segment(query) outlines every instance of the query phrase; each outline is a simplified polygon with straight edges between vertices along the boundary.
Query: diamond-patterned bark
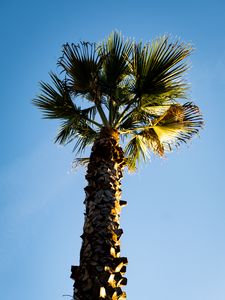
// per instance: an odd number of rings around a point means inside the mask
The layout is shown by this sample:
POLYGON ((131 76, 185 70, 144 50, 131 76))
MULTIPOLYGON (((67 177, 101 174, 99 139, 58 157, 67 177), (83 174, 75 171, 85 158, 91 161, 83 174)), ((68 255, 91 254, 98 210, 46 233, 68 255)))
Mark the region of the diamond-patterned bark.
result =
POLYGON ((122 291, 121 287, 127 284, 127 279, 123 276, 126 270, 127 258, 120 256, 120 238, 123 232, 119 223, 121 208, 127 203, 121 200, 121 181, 124 164, 123 152, 118 142, 119 139, 117 131, 103 128, 99 137, 94 143, 91 154, 86 177, 88 184, 85 190, 86 194, 86 198, 84 202, 86 207, 84 227, 82 237, 82 245, 80 255, 80 266, 76 267, 72 265, 72 273, 71 278, 75 280, 74 287, 74 299, 79 300, 91 300, 104 299, 121 300, 126 299, 126 294, 122 291))

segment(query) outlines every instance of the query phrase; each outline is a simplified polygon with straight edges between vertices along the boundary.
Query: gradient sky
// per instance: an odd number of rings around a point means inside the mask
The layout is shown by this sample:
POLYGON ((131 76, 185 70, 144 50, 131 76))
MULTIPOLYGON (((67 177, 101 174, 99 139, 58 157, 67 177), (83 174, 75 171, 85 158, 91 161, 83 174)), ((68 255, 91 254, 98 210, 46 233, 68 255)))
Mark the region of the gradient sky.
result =
POLYGON ((71 163, 74 157, 71 147, 59 147, 53 143, 58 123, 50 120, 42 120, 40 112, 31 105, 31 100, 39 92, 38 81, 43 80, 48 81, 49 70, 56 71, 56 62, 60 54, 62 44, 66 42, 91 41, 100 41, 114 29, 118 29, 127 37, 133 37, 137 40, 148 41, 166 33, 193 44, 196 51, 191 55, 192 67, 187 77, 192 85, 190 98, 200 106, 206 122, 200 138, 196 138, 187 146, 183 146, 176 152, 167 155, 166 159, 152 158, 150 164, 142 166, 136 175, 125 174, 123 182, 123 199, 128 201, 128 206, 122 210, 121 223, 125 233, 122 239, 122 255, 127 256, 129 261, 127 274, 128 280, 127 292, 129 300, 225 300, 225 159, 224 149, 225 143, 224 124, 225 102, 225 1, 191 0, 187 1, 165 0, 152 1, 142 0, 87 1, 73 0, 47 0, 31 1, 2 0, 0 5, 1 57, 1 95, 0 204, 0 295, 3 300, 56 300, 69 299, 62 296, 72 294, 72 282, 69 278, 71 264, 78 264, 83 222, 85 175, 84 170, 71 171, 71 163))

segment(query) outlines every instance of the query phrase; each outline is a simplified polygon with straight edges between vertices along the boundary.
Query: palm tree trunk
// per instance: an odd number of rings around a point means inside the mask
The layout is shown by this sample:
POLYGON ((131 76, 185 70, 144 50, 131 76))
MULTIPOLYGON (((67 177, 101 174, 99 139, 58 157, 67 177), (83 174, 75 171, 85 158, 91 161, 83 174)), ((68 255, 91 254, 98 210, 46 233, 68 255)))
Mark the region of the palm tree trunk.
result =
POLYGON ((121 181, 124 164, 124 159, 123 152, 119 144, 119 133, 115 130, 102 128, 99 138, 94 143, 91 154, 86 177, 88 184, 85 190, 86 194, 86 198, 84 202, 86 206, 85 219, 83 233, 81 237, 83 241, 80 254, 80 265, 71 267, 72 273, 71 278, 75 280, 74 287, 74 299, 79 300, 95 300, 104 299, 119 300, 126 299, 126 293, 122 291, 121 286, 126 285, 127 279, 123 276, 126 270, 127 258, 120 256, 120 238, 123 232, 120 226, 119 222, 121 207, 127 204, 125 201, 121 201, 121 181))

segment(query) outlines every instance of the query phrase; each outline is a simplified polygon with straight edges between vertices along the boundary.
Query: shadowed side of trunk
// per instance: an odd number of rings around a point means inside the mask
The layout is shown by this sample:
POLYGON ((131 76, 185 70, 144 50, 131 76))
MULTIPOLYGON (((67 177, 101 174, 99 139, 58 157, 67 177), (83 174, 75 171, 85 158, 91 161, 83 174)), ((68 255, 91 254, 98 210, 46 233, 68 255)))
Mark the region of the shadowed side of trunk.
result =
POLYGON ((79 300, 87 300, 108 299, 119 300, 126 299, 126 293, 122 291, 121 286, 126 285, 127 279, 123 276, 126 270, 127 258, 120 256, 120 238, 123 232, 120 227, 119 220, 121 207, 127 204, 125 201, 121 201, 121 191, 120 187, 124 162, 123 152, 119 145, 119 136, 117 131, 109 129, 103 128, 99 137, 94 143, 91 154, 86 177, 88 184, 85 189, 86 195, 85 203, 86 207, 84 227, 82 237, 83 240, 80 255, 80 266, 72 266, 72 273, 71 278, 75 280, 74 287, 74 299, 79 300))

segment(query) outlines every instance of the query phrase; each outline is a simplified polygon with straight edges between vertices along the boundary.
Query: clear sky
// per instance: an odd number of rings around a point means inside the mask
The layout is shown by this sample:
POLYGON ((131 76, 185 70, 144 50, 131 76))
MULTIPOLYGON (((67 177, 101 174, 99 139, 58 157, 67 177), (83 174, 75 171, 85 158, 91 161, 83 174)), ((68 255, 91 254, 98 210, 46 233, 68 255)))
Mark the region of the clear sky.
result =
POLYGON ((66 42, 91 41, 100 41, 114 29, 120 30, 125 36, 148 41, 166 32, 194 45, 195 51, 191 57, 192 65, 188 78, 192 85, 190 96, 201 108, 206 124, 200 138, 195 138, 188 147, 182 146, 179 151, 167 155, 166 159, 152 158, 151 163, 141 167, 136 175, 125 174, 123 182, 123 199, 129 203, 122 213, 121 222, 125 233, 122 239, 122 255, 127 256, 129 261, 127 276, 128 280, 127 292, 129 300, 225 300, 225 157, 224 150, 225 142, 224 125, 225 101, 225 1, 191 0, 187 1, 167 0, 150 1, 146 0, 83 1, 79 0, 45 0, 33 1, 2 0, 0 5, 1 59, 1 96, 0 201, 0 298, 6 300, 16 299, 21 300, 62 300, 64 294, 72 295, 72 282, 69 278, 71 264, 78 264, 83 222, 84 178, 84 171, 71 172, 71 163, 74 157, 70 147, 59 147, 52 143, 59 123, 49 120, 42 120, 40 112, 30 103, 37 93, 39 80, 48 80, 48 72, 56 69, 56 62, 60 54, 62 44, 66 42))

